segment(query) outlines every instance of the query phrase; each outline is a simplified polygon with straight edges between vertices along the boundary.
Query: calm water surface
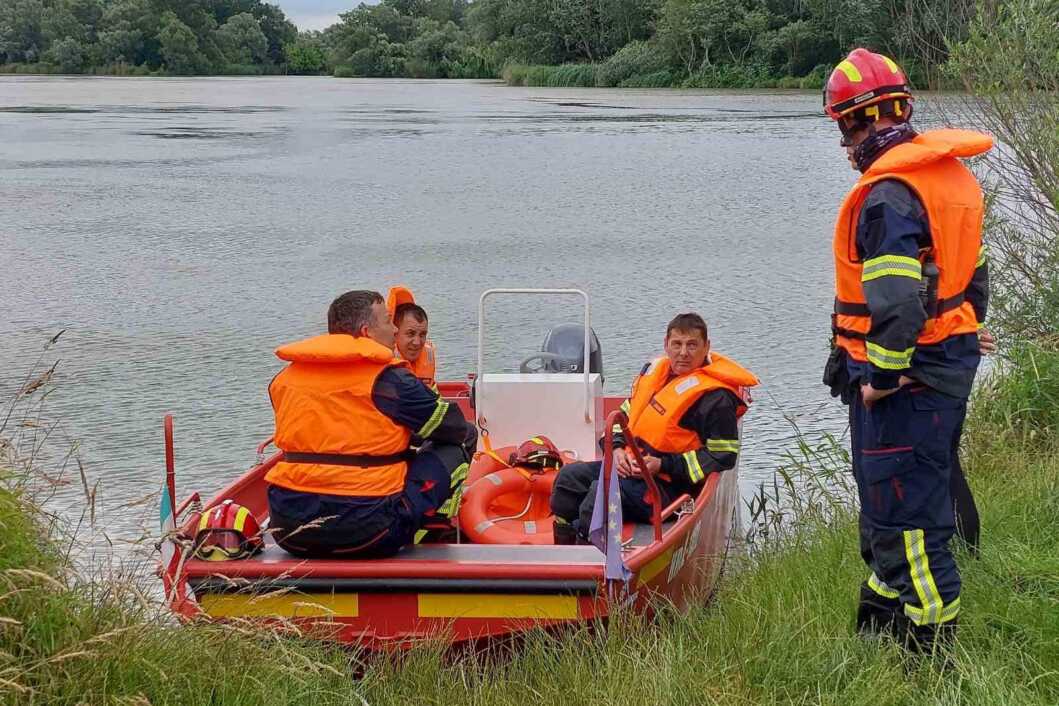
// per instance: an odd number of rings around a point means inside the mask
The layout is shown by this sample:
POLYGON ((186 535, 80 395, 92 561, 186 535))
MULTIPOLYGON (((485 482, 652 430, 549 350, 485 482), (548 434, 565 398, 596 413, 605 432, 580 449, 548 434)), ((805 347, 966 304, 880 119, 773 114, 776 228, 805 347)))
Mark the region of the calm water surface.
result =
MULTIPOLYGON (((839 200, 854 179, 815 94, 509 88, 495 83, 316 79, 145 79, 0 77, 0 399, 9 400, 50 335, 67 330, 46 360, 61 359, 48 409, 77 440, 89 482, 100 480, 99 518, 111 537, 132 536, 154 506, 123 507, 157 489, 163 471, 161 420, 167 410, 176 414, 179 488, 211 491, 249 466, 254 445, 272 432, 266 385, 281 365, 271 352, 279 344, 323 331, 327 304, 342 290, 408 284, 429 311, 443 378, 462 378, 474 365, 477 297, 489 286, 580 287, 591 293, 610 394, 624 393, 640 366, 659 351, 666 321, 677 311, 697 310, 708 319, 715 347, 752 368, 764 382, 746 422, 741 482, 745 495, 770 476, 795 434, 790 419, 811 436, 844 430, 843 413, 819 382, 827 345, 831 293, 830 232, 839 200)), ((490 358, 508 369, 537 348, 550 326, 579 318, 576 300, 497 302, 490 358)), ((84 502, 79 481, 60 491, 57 504, 74 519, 84 502)))

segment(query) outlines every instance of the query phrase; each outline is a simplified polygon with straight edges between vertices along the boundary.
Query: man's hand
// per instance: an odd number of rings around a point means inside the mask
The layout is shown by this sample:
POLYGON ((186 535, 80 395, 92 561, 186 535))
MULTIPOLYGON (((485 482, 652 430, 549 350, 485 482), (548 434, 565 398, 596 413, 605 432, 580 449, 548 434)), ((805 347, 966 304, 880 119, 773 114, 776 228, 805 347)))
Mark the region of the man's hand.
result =
POLYGON ((614 455, 615 467, 620 477, 630 477, 635 474, 632 466, 632 462, 628 453, 624 448, 619 448, 614 450, 614 455))
POLYGON ((870 384, 863 384, 861 387, 861 397, 866 407, 870 408, 877 402, 893 394, 903 387, 914 382, 914 380, 906 376, 901 376, 899 380, 899 384, 896 388, 880 390, 875 388, 870 384))
POLYGON ((661 470, 662 463, 661 458, 649 455, 644 457, 644 462, 649 473, 653 476, 658 474, 661 470))
POLYGON ((979 347, 980 355, 985 356, 994 354, 997 350, 996 340, 992 333, 983 327, 978 332, 979 347))
MULTIPOLYGON (((631 478, 640 477, 640 472, 635 463, 634 457, 623 449, 615 449, 615 459, 617 471, 620 477, 631 478)), ((657 457, 648 455, 643 455, 643 459, 648 472, 653 475, 657 474, 661 468, 661 459, 657 457)))

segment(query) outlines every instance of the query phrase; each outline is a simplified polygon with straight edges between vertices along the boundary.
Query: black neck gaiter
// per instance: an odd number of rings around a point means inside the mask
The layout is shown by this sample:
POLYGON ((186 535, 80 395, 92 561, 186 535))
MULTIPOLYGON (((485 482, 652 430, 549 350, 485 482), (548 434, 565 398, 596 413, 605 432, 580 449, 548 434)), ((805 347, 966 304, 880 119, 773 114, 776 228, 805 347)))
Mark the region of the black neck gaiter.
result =
POLYGON ((885 152, 895 146, 913 139, 918 135, 909 123, 904 123, 874 132, 855 149, 853 156, 859 170, 863 173, 885 152))

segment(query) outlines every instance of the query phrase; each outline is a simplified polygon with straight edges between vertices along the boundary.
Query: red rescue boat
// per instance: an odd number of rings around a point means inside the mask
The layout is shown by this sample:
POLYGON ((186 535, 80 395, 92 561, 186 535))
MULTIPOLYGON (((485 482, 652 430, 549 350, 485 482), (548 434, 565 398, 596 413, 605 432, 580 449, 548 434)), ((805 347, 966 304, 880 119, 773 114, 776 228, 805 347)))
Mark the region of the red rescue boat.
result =
POLYGON ((618 480, 610 471, 610 453, 600 453, 595 439, 605 435, 608 451, 612 427, 626 423, 619 406, 626 397, 602 395, 601 362, 595 361, 587 295, 578 290, 489 290, 482 295, 479 311, 479 365, 473 388, 466 382, 439 382, 440 394, 484 430, 483 439, 506 444, 477 454, 465 487, 473 502, 461 505, 461 525, 471 531, 458 534, 456 543, 415 544, 389 559, 301 559, 285 553, 265 532, 265 550, 247 558, 221 562, 196 559, 190 547, 202 512, 229 499, 246 507, 264 528, 269 520, 265 474, 281 459, 281 451, 265 457, 271 438, 258 447, 258 463, 203 504, 197 493, 176 505, 171 419, 166 418, 167 485, 163 507, 163 528, 168 514, 175 518, 164 538, 160 569, 169 608, 184 619, 288 621, 306 633, 374 649, 403 648, 425 639, 442 639, 455 643, 506 636, 535 627, 553 627, 603 620, 619 604, 649 613, 657 597, 681 609, 709 594, 722 568, 735 522, 738 499, 737 470, 710 475, 696 499, 684 495, 666 508, 655 502, 652 524, 624 523, 620 551, 626 578, 607 578, 604 552, 595 546, 554 546, 546 502, 552 478, 505 465, 514 444, 545 433, 563 450, 564 460, 604 458, 605 483, 618 480), (524 361, 519 374, 483 374, 483 335, 486 299, 495 294, 573 294, 585 299, 585 324, 575 328, 583 340, 583 360, 573 367, 558 353, 545 351, 524 361), (476 490, 483 482, 503 489, 475 501, 476 490), (527 362, 541 360, 544 370, 534 370, 527 362))

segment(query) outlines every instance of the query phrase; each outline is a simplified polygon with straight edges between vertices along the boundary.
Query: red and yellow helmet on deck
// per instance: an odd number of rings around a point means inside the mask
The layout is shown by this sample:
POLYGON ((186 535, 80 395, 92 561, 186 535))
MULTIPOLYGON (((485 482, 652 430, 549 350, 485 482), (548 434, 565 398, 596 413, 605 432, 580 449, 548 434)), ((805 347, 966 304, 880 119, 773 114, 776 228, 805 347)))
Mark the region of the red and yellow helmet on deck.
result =
POLYGON ((824 90, 824 110, 832 119, 838 121, 844 118, 850 118, 857 122, 866 122, 886 116, 907 120, 911 112, 908 108, 913 99, 911 88, 903 71, 893 60, 886 56, 858 47, 838 64, 829 77, 824 90))
POLYGON ((541 435, 533 437, 519 445, 515 451, 510 454, 508 463, 513 466, 525 466, 542 469, 560 469, 564 464, 562 453, 548 437, 541 435))
POLYGON ((203 513, 199 523, 194 542, 194 553, 197 558, 210 561, 221 561, 245 558, 261 550, 264 546, 260 525, 252 513, 245 507, 228 499, 203 513))

